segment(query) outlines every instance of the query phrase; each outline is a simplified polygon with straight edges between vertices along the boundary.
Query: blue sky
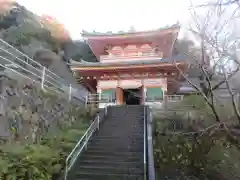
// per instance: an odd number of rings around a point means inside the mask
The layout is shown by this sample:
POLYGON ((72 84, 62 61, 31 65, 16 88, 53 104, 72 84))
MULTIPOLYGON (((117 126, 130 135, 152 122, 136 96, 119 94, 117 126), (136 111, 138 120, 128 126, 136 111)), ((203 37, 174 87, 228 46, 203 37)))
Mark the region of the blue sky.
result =
POLYGON ((188 9, 190 0, 120 0, 122 1, 114 0, 16 0, 18 2, 26 7, 30 10, 39 15, 46 14, 56 17, 60 22, 64 24, 69 31, 73 39, 77 39, 80 38, 80 32, 84 29, 88 31, 94 30, 103 32, 110 31, 116 32, 120 30, 126 31, 130 29, 130 26, 134 26, 136 30, 149 30, 159 28, 168 24, 172 24, 178 21, 184 24, 188 23, 189 17, 188 9))

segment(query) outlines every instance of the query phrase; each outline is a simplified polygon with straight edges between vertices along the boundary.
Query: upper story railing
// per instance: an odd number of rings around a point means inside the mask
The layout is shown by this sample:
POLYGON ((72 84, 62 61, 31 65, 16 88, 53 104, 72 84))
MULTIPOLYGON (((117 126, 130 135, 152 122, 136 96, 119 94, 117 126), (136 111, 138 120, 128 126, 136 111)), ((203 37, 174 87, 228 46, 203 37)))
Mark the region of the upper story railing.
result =
POLYGON ((150 53, 140 53, 124 54, 124 53, 117 55, 101 55, 100 57, 100 61, 103 62, 112 62, 113 59, 115 61, 113 62, 120 61, 134 60, 132 59, 137 60, 145 60, 150 58, 161 59, 163 57, 162 53, 148 52, 150 53))
POLYGON ((84 104, 86 100, 87 90, 82 89, 81 92, 78 88, 66 81, 56 74, 47 68, 43 66, 12 46, 0 38, 0 66, 2 70, 9 76, 14 79, 19 80, 24 79, 28 79, 33 82, 39 85, 44 90, 50 89, 66 98, 70 101, 74 101, 79 103, 84 104))
POLYGON ((106 105, 103 110, 96 115, 91 124, 85 132, 83 136, 81 138, 77 143, 76 146, 75 146, 67 157, 65 161, 65 165, 64 180, 67 180, 69 171, 70 171, 77 159, 83 151, 85 149, 87 149, 87 144, 88 146, 89 141, 92 137, 96 131, 98 131, 100 127, 100 123, 104 120, 104 117, 106 117, 108 113, 108 106, 106 105))

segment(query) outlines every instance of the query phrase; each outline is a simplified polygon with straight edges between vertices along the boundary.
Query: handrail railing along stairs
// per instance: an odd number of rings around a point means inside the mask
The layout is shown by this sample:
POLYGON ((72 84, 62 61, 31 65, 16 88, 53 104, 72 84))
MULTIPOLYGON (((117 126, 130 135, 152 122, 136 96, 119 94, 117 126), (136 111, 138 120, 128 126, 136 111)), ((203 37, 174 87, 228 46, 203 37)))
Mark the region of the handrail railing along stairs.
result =
MULTIPOLYGON (((65 164, 64 180, 67 180, 68 174, 69 170, 70 171, 77 159, 84 149, 84 148, 86 149, 89 141, 93 135, 96 131, 97 130, 99 130, 100 124, 100 118, 99 113, 95 118, 94 120, 88 128, 84 134, 73 149, 66 159, 65 164)), ((106 105, 104 109, 104 116, 107 116, 108 110, 107 111, 108 106, 106 105)))
POLYGON ((146 114, 146 106, 143 106, 144 110, 143 108, 144 113, 143 117, 144 125, 144 180, 147 180, 147 148, 146 144, 147 142, 146 143, 147 139, 146 141, 147 135, 146 130, 147 132, 146 123, 146 119, 147 121, 146 114))
POLYGON ((147 107, 146 119, 146 127, 147 135, 146 133, 147 151, 147 169, 147 179, 150 180, 154 180, 156 179, 155 174, 154 157, 153 151, 153 147, 152 130, 152 124, 153 119, 152 114, 152 109, 151 107, 147 107))
POLYGON ((153 150, 152 133, 152 112, 149 106, 144 106, 144 180, 155 180, 155 172, 154 161, 153 150))

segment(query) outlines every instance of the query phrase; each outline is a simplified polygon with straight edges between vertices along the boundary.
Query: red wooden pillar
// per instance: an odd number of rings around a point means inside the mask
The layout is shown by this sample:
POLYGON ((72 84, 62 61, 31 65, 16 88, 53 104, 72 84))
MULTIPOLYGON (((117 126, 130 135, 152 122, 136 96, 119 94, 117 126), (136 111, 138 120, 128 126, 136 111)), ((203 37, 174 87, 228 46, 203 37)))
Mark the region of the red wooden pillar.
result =
POLYGON ((116 92, 116 97, 117 105, 122 105, 123 103, 123 89, 119 87, 117 87, 116 92))

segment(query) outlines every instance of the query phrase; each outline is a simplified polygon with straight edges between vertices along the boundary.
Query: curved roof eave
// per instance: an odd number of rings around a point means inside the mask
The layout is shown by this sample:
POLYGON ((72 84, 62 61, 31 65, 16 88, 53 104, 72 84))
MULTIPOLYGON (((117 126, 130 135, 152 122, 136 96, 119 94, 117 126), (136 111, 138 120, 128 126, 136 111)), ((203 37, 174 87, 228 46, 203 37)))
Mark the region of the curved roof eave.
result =
POLYGON ((179 24, 175 24, 169 27, 160 28, 156 30, 143 31, 129 32, 112 33, 105 33, 91 32, 87 32, 81 33, 82 36, 87 38, 90 37, 104 37, 102 36, 107 37, 115 36, 130 35, 146 34, 151 33, 159 33, 163 32, 172 31, 176 30, 178 32, 180 30, 180 26, 179 24))
POLYGON ((174 56, 171 58, 163 58, 159 60, 158 59, 140 60, 128 61, 114 62, 109 63, 93 62, 88 62, 84 61, 80 62, 73 61, 71 62, 71 66, 76 67, 95 67, 104 66, 108 66, 115 65, 113 66, 120 65, 144 65, 153 64, 166 63, 170 63, 170 64, 174 63, 174 59, 177 62, 186 62, 186 56, 184 55, 176 55, 178 56, 174 56))

